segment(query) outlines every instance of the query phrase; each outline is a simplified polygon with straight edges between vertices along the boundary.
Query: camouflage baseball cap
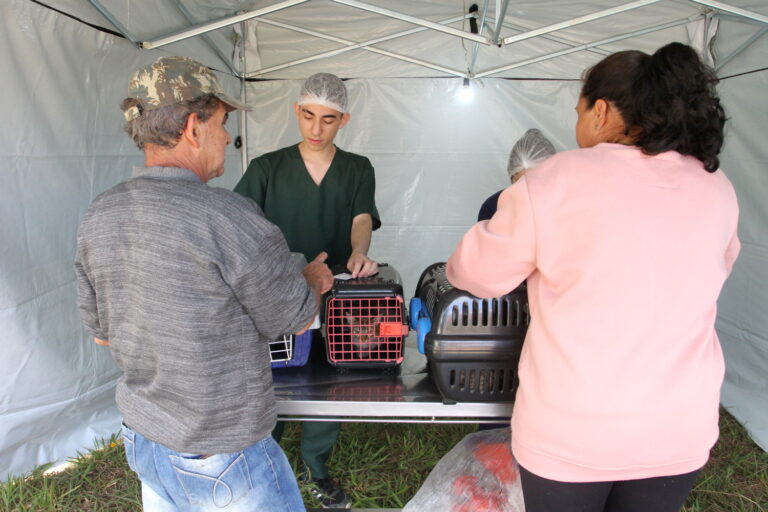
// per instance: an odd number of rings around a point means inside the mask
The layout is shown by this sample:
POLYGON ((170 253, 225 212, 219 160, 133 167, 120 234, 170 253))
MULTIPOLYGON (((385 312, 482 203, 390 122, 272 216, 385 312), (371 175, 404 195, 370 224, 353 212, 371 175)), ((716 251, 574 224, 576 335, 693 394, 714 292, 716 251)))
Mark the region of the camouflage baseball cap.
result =
MULTIPOLYGON (((175 104, 184 101, 195 99, 206 94, 213 94, 223 102, 229 111, 238 109, 250 111, 250 107, 233 99, 225 94, 213 72, 206 66, 190 58, 177 56, 160 58, 150 65, 142 67, 134 73, 129 83, 129 97, 141 100, 144 110, 151 110, 175 104)), ((123 112, 127 121, 135 119, 141 115, 141 110, 134 106, 123 112)))

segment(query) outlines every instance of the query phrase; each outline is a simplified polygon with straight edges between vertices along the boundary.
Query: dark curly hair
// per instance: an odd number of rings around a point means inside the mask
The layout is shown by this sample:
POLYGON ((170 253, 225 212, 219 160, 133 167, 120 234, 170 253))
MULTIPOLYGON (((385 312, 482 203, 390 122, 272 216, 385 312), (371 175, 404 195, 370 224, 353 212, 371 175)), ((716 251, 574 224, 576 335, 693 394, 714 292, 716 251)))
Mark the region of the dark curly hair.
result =
POLYGON ((706 66, 691 47, 680 43, 671 43, 659 49, 651 56, 639 51, 624 51, 610 55, 585 72, 581 94, 590 109, 600 97, 611 102, 619 111, 627 126, 626 134, 635 133, 634 143, 646 154, 653 155, 672 150, 700 159, 707 171, 714 172, 720 167, 718 155, 722 147, 726 117, 716 92, 717 78, 713 70, 706 66))

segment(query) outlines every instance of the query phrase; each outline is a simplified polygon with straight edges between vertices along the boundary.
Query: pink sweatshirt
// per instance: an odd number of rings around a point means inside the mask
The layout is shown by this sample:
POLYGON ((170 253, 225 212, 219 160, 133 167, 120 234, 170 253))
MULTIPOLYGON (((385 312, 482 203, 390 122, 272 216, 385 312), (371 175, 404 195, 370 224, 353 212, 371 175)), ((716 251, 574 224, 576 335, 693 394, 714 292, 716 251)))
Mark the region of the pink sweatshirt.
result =
POLYGON ((737 233, 738 208, 734 189, 722 171, 707 173, 697 159, 670 152, 648 157, 635 147, 603 143, 595 147, 556 154, 501 194, 495 216, 470 228, 447 263, 447 276, 452 284, 483 298, 504 295, 527 278, 531 320, 519 367, 520 384, 512 419, 512 449, 520 464, 540 477, 569 482, 609 481, 673 475, 693 471, 704 465, 718 436, 719 393, 725 366, 715 329, 716 301, 740 248, 737 233))

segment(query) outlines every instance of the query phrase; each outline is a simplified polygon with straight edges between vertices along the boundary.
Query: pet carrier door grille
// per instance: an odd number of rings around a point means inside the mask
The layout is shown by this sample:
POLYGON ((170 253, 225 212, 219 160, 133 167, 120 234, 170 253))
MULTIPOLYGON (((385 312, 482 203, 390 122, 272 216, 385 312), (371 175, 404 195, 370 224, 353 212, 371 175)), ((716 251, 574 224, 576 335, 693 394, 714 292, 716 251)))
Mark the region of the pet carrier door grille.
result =
POLYGON ((293 354, 293 335, 284 335, 276 340, 269 342, 270 356, 270 362, 274 363, 277 362, 291 361, 293 354))
POLYGON ((308 361, 313 333, 313 330, 308 330, 302 334, 292 335, 284 335, 268 343, 269 347, 271 367, 276 368, 296 367, 305 365, 308 361))
POLYGON ((329 361, 334 362, 359 362, 372 363, 376 362, 401 363, 403 358, 403 341, 408 329, 403 318, 404 306, 402 296, 363 298, 329 298, 326 313, 326 335, 329 361))

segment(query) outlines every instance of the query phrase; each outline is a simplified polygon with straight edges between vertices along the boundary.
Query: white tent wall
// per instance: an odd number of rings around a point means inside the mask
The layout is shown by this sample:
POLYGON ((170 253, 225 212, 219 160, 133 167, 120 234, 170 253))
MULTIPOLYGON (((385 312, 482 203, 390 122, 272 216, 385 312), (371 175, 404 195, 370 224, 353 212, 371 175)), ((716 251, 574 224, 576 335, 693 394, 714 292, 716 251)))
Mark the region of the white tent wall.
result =
MULTIPOLYGON (((106 34, 27 0, 0 1, 0 69, 4 69, 3 126, 0 138, 0 332, 4 355, 0 361, 0 478, 28 471, 38 464, 66 459, 116 432, 120 421, 112 398, 117 371, 107 349, 94 345, 82 328, 76 306, 72 265, 77 225, 88 204, 99 193, 130 176, 130 166, 141 163, 141 154, 121 130, 123 121, 118 108, 130 71, 165 54, 189 55, 221 71, 232 46, 227 28, 210 34, 218 50, 213 50, 200 36, 153 51, 141 51, 125 39, 106 34)), ((384 226, 374 234, 371 255, 401 271, 408 299, 422 270, 430 263, 445 259, 475 218, 482 200, 506 184, 506 159, 512 143, 529 127, 540 127, 561 150, 574 148, 573 123, 579 71, 601 57, 598 53, 581 52, 502 73, 529 80, 473 79, 474 100, 462 104, 455 95, 462 79, 358 50, 264 76, 283 79, 247 83, 248 102, 257 108, 248 117, 248 158, 299 141, 292 109, 301 79, 319 69, 349 77, 352 119, 336 139, 339 147, 368 156, 376 168, 378 205, 384 226), (552 81, 532 77, 574 79, 552 81)), ((765 71, 723 80, 720 88, 730 120, 722 165, 737 188, 741 207, 742 254, 721 297, 718 325, 728 365, 722 400, 763 448, 768 450, 768 320, 762 312, 768 299, 767 152, 763 139, 768 107, 765 71)), ((379 23, 353 9, 348 19, 340 19, 349 10, 324 0, 315 0, 270 16, 284 23, 309 24, 323 18, 326 7, 338 9, 321 28, 326 33, 361 40, 412 26, 404 23, 379 23)), ((189 26, 172 2, 103 0, 131 35, 144 41, 189 26)), ((568 29, 567 37, 585 43, 691 13, 689 2, 664 1, 659 12, 644 10, 568 29)), ((390 51, 436 57, 442 64, 464 70, 474 45, 425 30, 412 38, 386 43, 390 51)), ((261 62, 265 67, 324 50, 315 40, 259 21, 261 62)), ((562 11, 530 0, 509 6, 515 24, 532 11, 534 27, 604 8, 618 2, 562 2, 562 11)), ((183 0, 200 21, 275 3, 271 0, 238 1, 183 0)), ((716 43, 718 56, 727 56, 761 27, 724 17, 716 43)), ((463 2, 392 0, 386 5, 421 16, 450 17, 463 13, 463 2)), ((766 37, 728 63, 720 74, 725 76, 766 67, 766 37)), ((686 40, 681 26, 605 46, 610 51, 632 47, 650 51, 670 40, 686 40)), ((55 7, 102 27, 110 25, 89 3, 78 0, 49 0, 55 7)), ((568 45, 534 41, 502 49, 508 63, 568 45)), ((230 146, 225 176, 211 184, 231 189, 240 177, 240 153, 230 146)), ((499 65, 498 60, 481 47, 477 70, 499 65)), ((738 6, 768 15, 765 1, 738 0, 738 6)), ((237 94, 237 80, 220 75, 230 93, 237 94)), ((232 119, 228 130, 237 136, 238 124, 232 119)))
MULTIPOLYGON (((739 233, 742 249, 733 271, 721 294, 717 326, 727 365, 725 381, 722 390, 721 402, 745 427, 751 436, 764 450, 768 451, 768 318, 765 313, 768 302, 768 222, 768 149, 765 143, 765 135, 768 130, 768 73, 765 69, 768 52, 768 40, 764 37, 737 59, 722 69, 719 75, 726 77, 755 69, 764 68, 760 72, 726 78, 720 83, 719 90, 728 118, 724 150, 721 156, 721 164, 736 188, 740 207, 739 233)), ((723 26, 719 37, 722 57, 731 53, 733 44, 728 42, 741 40, 731 32, 743 30, 748 27, 732 24, 723 26)))
MULTIPOLYGON (((473 99, 465 103, 458 98, 461 78, 347 79, 352 119, 335 140, 341 148, 368 156, 376 169, 378 206, 383 225, 374 235, 370 253, 376 260, 391 263, 403 276, 406 299, 411 296, 421 271, 431 263, 446 259, 463 233, 474 223, 481 201, 506 184, 506 160, 512 144, 528 127, 542 128, 559 150, 576 148, 573 130, 579 81, 511 80, 488 78, 472 82, 473 99)), ((726 141, 721 163, 737 189, 741 205, 742 254, 721 298, 718 327, 727 361, 727 375, 723 390, 723 405, 743 423, 752 437, 763 449, 768 450, 768 321, 762 312, 768 300, 768 230, 764 221, 768 214, 764 198, 768 196, 768 152, 762 142, 768 112, 767 71, 727 79, 719 86, 729 118, 726 141)), ((292 109, 300 88, 301 80, 275 80, 248 84, 248 102, 256 107, 249 119, 249 158, 300 141, 292 109)), ((714 53, 725 58, 760 28, 729 18, 723 20, 714 53)), ((721 76, 765 68, 768 45, 764 37, 722 70, 721 76)), ((348 63, 329 60, 311 64, 311 72, 326 70, 343 76, 354 68, 348 63)), ((649 52, 671 40, 687 40, 679 34, 660 33, 649 52)), ((557 70, 557 59, 546 63, 545 71, 557 70)))
MULTIPOLYGON (((119 416, 114 404, 114 386, 118 373, 108 349, 95 345, 84 331, 77 309, 73 267, 76 229, 83 214, 94 196, 130 176, 131 166, 142 163, 142 155, 122 129, 123 120, 118 106, 125 94, 130 71, 159 57, 159 52, 141 52, 125 40, 97 30, 25 0, 0 1, 0 67, 3 71, 3 121, 0 139, 0 289, 0 340, 3 352, 0 362, 0 478, 29 471, 38 464, 64 460, 92 447, 96 438, 106 438, 119 430, 119 416)), ((227 172, 217 185, 231 188, 240 176, 239 151, 229 150, 227 172)), ((226 81, 230 91, 237 91, 238 81, 226 81)), ((236 134, 237 124, 234 118, 229 129, 236 134)))
MULTIPOLYGON (((559 149, 575 148, 573 129, 576 117, 574 109, 578 81, 562 81, 486 79, 472 84, 473 99, 463 102, 456 93, 463 87, 461 78, 424 78, 384 79, 352 79, 346 81, 350 97, 351 120, 339 133, 335 143, 343 149, 367 156, 375 166, 377 185, 376 200, 383 226, 374 233, 370 255, 379 261, 392 264, 402 275, 407 300, 413 293, 420 273, 430 264, 448 257, 461 236, 476 219, 479 208, 485 198, 508 184, 506 169, 508 154, 515 140, 531 127, 541 127, 559 149)), ((255 107, 248 124, 249 158, 301 141, 293 111, 301 83, 295 79, 249 83, 247 101, 255 107)))

